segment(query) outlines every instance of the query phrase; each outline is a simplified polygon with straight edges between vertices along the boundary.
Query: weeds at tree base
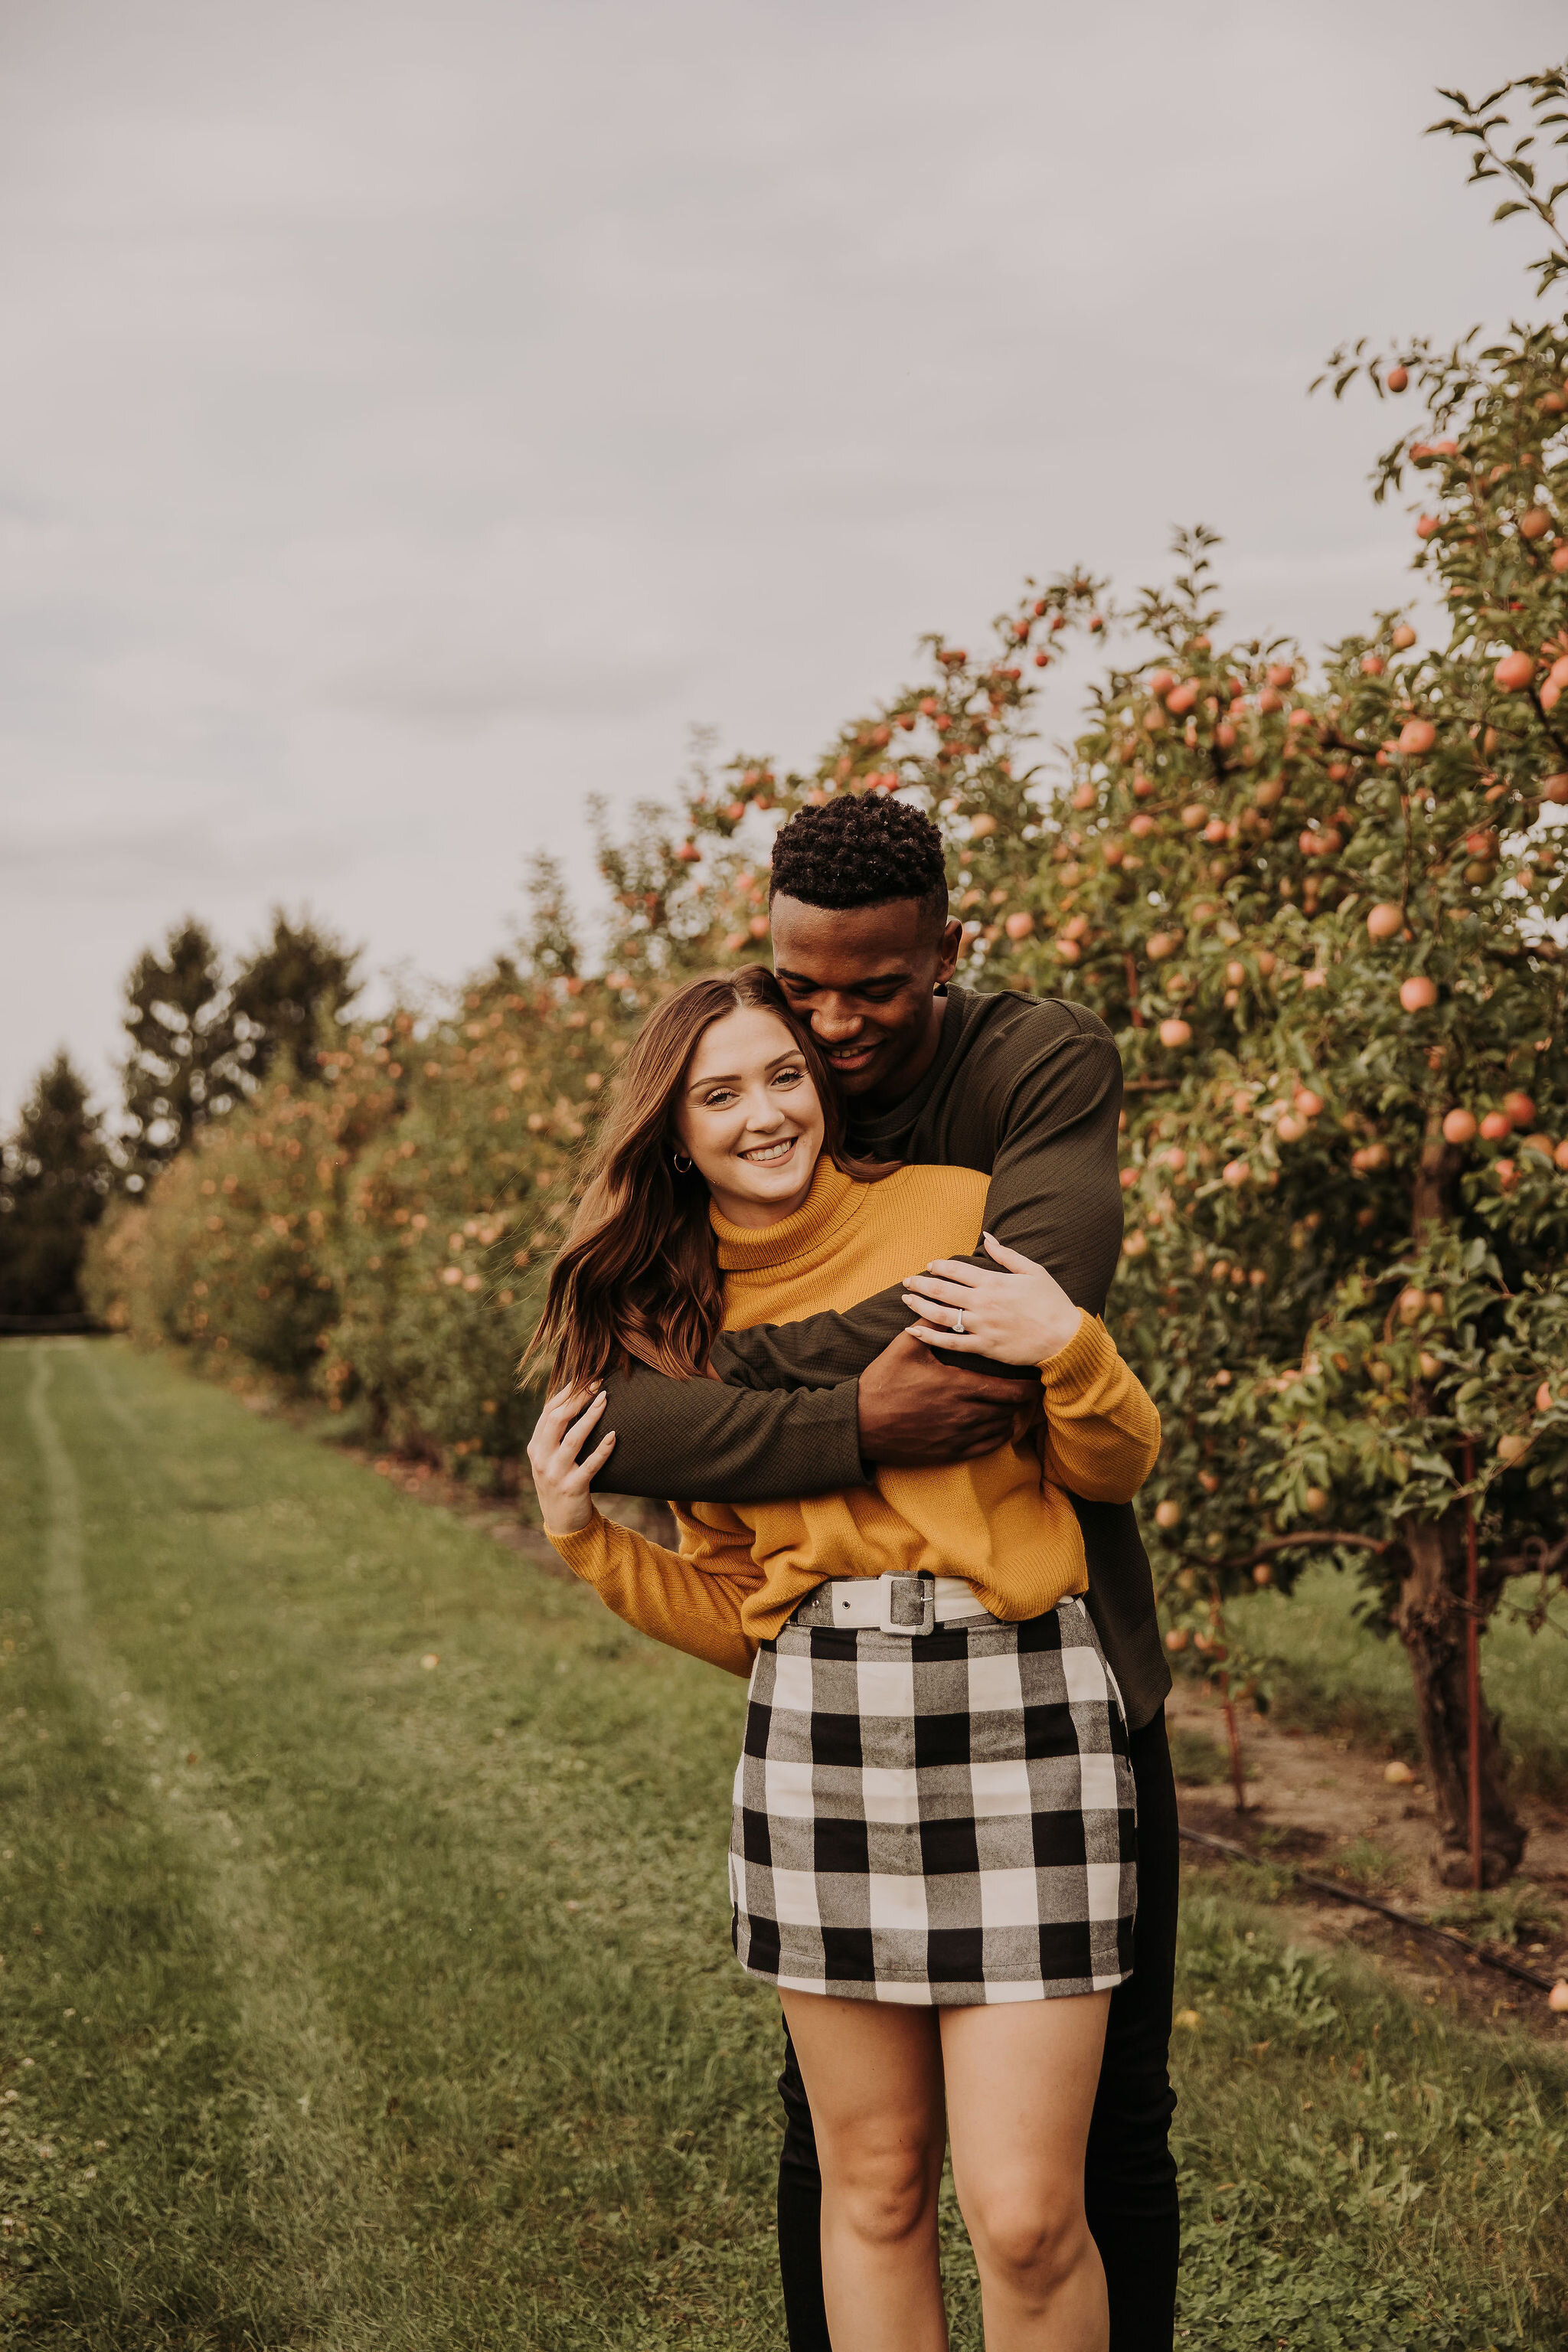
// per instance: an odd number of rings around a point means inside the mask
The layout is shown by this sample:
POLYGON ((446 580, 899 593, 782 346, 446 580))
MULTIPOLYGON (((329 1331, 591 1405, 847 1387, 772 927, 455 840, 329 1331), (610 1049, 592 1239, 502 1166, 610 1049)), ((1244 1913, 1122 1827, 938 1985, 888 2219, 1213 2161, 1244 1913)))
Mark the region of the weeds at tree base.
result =
POLYGON ((1349 1842, 1335 1853, 1329 1866, 1332 1875, 1361 1891, 1373 1892, 1396 1889, 1408 1881, 1409 1870, 1405 1861, 1372 1839, 1363 1836, 1349 1842))
POLYGON ((1496 1890, 1468 1892, 1433 1913, 1435 1922, 1492 1941, 1522 1945, 1557 1940, 1563 1931, 1563 1912, 1534 1884, 1521 1878, 1496 1890))
MULTIPOLYGON (((1173 1727, 1169 1736, 1173 1772, 1178 1782, 1195 1787, 1212 1787, 1230 1782, 1231 1768, 1227 1755, 1206 1732, 1185 1725, 1173 1727)), ((1257 1768, 1249 1764, 1244 1767, 1247 1780, 1258 1778, 1257 1768)))

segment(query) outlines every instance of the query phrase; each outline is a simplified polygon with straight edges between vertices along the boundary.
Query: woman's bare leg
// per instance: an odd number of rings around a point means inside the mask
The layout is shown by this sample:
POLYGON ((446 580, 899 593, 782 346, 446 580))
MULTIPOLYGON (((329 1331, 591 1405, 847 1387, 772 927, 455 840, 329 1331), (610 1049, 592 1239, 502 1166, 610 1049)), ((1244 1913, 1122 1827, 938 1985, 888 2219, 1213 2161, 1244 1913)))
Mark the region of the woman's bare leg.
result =
POLYGON ((1103 2269, 1084 2215, 1084 2157, 1110 1998, 1108 1993, 941 2010, 941 2041, 955 2188, 980 2271, 986 2352, 1107 2352, 1109 2325, 1103 2269))
POLYGON ((937 2209, 945 2136, 940 2042, 933 2010, 832 1996, 785 1992, 781 1996, 807 2092, 822 2172, 822 2267, 826 2314, 833 2342, 851 2352, 948 2352, 937 2246, 937 2209))

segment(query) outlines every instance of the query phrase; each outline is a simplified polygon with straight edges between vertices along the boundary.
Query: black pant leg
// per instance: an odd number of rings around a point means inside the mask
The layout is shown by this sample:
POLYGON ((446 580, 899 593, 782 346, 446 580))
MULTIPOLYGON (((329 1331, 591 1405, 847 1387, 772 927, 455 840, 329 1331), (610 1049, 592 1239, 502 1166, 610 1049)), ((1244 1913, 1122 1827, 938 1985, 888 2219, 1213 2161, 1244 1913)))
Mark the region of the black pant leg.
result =
POLYGON ((784 2032, 784 2063, 778 2087, 785 2113, 785 2127, 779 2168, 777 2205, 779 2259, 790 2352, 831 2352, 822 2284, 820 2233, 822 2184, 812 2117, 797 2059, 786 2026, 784 2032))
POLYGON ((1179 1837, 1175 1791, 1163 1712, 1129 1738, 1138 1801, 1138 1907, 1134 1937, 1134 1974, 1111 1995, 1107 2037, 1086 2158, 1086 2202, 1089 2225, 1104 2263, 1110 2293, 1110 2352, 1172 2352, 1179 2243, 1176 2168, 1168 2140, 1175 2102, 1167 2070, 1173 2010, 1179 1881, 1179 1837))

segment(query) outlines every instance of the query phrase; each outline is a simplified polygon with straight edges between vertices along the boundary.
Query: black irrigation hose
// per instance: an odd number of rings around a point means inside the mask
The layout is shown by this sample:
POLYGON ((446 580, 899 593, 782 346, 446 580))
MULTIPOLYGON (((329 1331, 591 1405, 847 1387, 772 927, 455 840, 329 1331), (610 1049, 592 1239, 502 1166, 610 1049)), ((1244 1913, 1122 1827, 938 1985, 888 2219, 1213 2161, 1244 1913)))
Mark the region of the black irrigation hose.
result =
MULTIPOLYGON (((1379 1915, 1413 1932, 1442 1941, 1465 1954, 1468 1958, 1550 1994, 1554 1979, 1515 1961, 1491 1956, 1458 1933, 1406 1913, 1381 1900, 1352 1892, 1339 1884, 1299 1869, 1294 1864, 1268 1863, 1270 1867, 1285 1867, 1297 1884, 1334 1899, 1379 1915)), ((1237 1859, 1254 1863, 1259 1859, 1241 1844, 1180 1824, 1180 1838, 1237 1859)))

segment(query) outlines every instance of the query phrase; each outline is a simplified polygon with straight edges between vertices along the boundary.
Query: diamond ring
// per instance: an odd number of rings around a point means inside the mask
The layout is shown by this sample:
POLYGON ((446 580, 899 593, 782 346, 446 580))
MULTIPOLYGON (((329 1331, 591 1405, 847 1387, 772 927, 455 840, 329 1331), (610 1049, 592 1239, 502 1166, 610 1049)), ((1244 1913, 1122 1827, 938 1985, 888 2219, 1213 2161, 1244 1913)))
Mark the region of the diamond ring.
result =
POLYGON ((955 1311, 954 1320, 952 1328, 954 1335, 963 1335, 965 1331, 965 1326, 963 1309, 955 1311))

